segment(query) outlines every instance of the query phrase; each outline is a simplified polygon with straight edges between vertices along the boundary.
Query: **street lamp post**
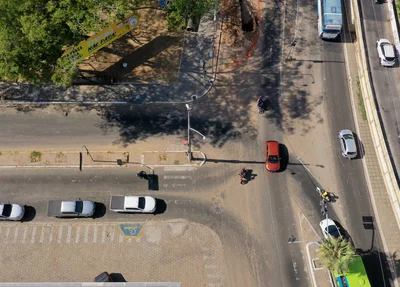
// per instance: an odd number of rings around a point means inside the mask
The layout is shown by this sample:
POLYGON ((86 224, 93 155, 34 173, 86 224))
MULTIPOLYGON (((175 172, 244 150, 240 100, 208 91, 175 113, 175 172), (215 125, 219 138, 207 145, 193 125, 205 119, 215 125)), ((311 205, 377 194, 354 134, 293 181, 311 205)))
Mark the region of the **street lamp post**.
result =
POLYGON ((202 136, 203 140, 207 139, 206 138, 205 136, 198 131, 190 127, 190 110, 193 108, 188 104, 186 104, 186 106, 188 114, 188 127, 187 131, 188 139, 188 160, 191 161, 192 159, 191 144, 190 131, 193 131, 197 133, 201 136, 202 136))

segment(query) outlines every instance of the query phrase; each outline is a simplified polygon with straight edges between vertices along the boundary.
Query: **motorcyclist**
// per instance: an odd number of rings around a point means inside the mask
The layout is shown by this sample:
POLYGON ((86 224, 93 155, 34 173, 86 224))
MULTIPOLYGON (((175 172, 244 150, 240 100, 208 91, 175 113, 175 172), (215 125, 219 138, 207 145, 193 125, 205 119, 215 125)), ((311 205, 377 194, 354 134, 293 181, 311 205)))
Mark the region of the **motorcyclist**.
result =
POLYGON ((257 101, 257 105, 259 108, 263 108, 264 100, 263 102, 262 96, 259 96, 257 101))
POLYGON ((245 177, 247 172, 245 168, 242 168, 239 175, 240 175, 241 178, 244 178, 245 177))
POLYGON ((147 175, 145 171, 139 171, 141 172, 137 173, 137 177, 141 178, 142 179, 147 179, 147 175))

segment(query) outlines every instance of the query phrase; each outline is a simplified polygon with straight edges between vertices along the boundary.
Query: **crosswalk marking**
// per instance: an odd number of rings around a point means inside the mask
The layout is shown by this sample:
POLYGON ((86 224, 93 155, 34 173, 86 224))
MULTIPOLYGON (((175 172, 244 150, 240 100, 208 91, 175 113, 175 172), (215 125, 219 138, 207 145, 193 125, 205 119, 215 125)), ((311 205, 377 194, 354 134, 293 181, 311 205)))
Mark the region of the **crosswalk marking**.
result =
POLYGON ((36 230, 37 230, 37 226, 33 226, 33 230, 32 231, 30 243, 33 244, 35 240, 36 230))
POLYGON ((135 242, 135 240, 130 240, 121 234, 119 224, 115 223, 89 224, 59 224, 40 223, 36 224, 12 224, 0 226, 0 243, 4 245, 7 244, 58 244, 76 244, 80 243, 85 244, 107 244, 112 243, 135 242))

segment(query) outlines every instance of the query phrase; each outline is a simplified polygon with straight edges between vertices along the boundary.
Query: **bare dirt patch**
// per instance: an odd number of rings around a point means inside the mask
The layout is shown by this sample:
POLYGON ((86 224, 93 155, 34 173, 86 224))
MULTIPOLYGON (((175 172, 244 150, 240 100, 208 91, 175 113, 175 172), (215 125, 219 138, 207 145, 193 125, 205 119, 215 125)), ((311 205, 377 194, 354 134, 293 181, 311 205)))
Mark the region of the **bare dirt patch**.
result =
POLYGON ((168 32, 165 10, 148 8, 139 10, 139 25, 127 34, 88 58, 79 66, 82 76, 89 78, 111 78, 116 82, 154 82, 167 83, 177 81, 183 42, 183 32, 179 33, 168 32))

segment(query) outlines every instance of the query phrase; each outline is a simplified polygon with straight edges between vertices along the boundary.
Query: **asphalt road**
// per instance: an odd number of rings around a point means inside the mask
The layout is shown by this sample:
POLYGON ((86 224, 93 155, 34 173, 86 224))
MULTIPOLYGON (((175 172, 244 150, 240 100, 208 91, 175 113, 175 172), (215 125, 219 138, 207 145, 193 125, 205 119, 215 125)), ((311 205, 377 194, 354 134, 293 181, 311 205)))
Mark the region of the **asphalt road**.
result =
POLYGON ((399 81, 400 75, 400 71, 398 61, 394 67, 384 67, 380 65, 376 45, 376 41, 383 38, 388 39, 393 43, 393 34, 389 19, 388 5, 393 3, 378 4, 374 4, 374 1, 360 1, 360 10, 362 14, 362 21, 366 42, 366 47, 370 70, 370 74, 372 78, 373 91, 375 92, 377 110, 383 124, 383 129, 392 162, 395 166, 394 171, 398 180, 399 178, 397 171, 400 166, 400 148, 399 144, 400 126, 400 99, 398 95, 400 94, 400 85, 399 81))

